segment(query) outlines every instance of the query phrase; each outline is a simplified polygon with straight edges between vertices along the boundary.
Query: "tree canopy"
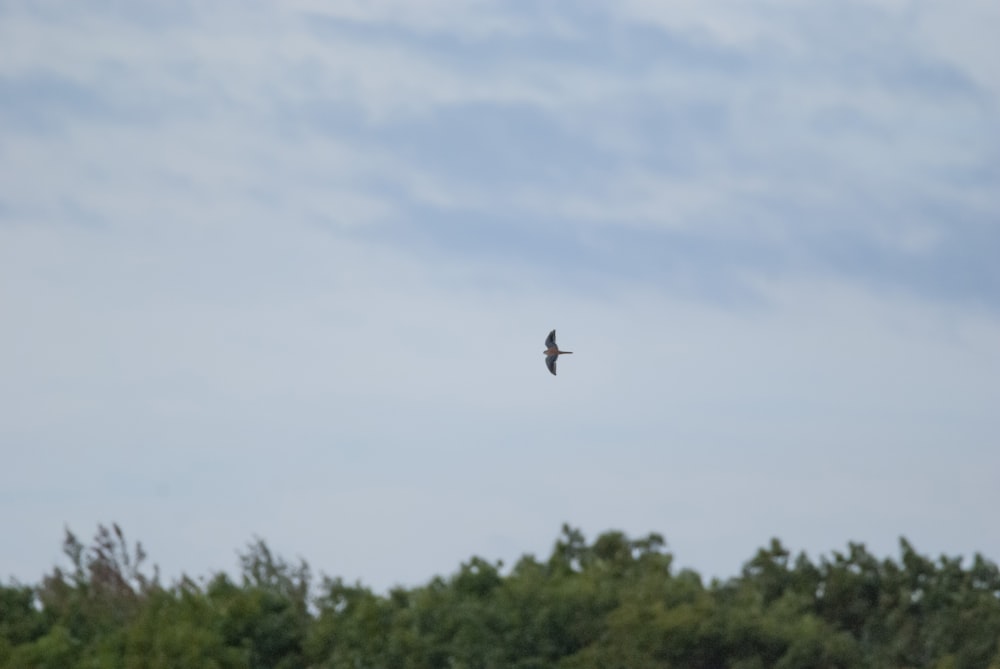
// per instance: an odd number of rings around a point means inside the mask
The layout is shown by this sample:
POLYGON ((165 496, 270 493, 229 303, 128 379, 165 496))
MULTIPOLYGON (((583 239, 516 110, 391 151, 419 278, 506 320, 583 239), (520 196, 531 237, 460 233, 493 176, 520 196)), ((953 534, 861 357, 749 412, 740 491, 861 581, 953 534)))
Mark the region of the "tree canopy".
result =
POLYGON ((350 668, 457 669, 711 668, 902 667, 945 669, 1000 669, 1000 573, 995 563, 977 555, 969 562, 953 557, 927 558, 901 538, 898 559, 878 559, 856 542, 813 563, 805 554, 794 555, 775 538, 746 562, 739 576, 706 583, 695 570, 677 570, 662 535, 633 538, 612 530, 588 542, 581 531, 564 525, 547 560, 525 555, 509 569, 479 556, 470 558, 449 575, 412 588, 398 587, 384 594, 327 575, 315 580, 307 563, 289 563, 257 538, 241 553, 238 579, 221 572, 196 581, 186 577, 166 586, 138 543, 130 546, 118 525, 100 526, 88 546, 67 529, 63 546, 69 567, 57 567, 38 584, 0 583, 0 669, 350 668))

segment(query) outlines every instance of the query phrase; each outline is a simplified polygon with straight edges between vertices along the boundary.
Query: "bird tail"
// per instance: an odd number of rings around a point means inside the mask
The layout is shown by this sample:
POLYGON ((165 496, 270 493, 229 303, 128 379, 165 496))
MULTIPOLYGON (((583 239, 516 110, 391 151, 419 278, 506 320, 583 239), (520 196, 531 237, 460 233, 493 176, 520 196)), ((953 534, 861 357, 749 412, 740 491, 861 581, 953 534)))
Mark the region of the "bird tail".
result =
POLYGON ((560 354, 571 354, 574 352, 568 351, 559 351, 560 354))

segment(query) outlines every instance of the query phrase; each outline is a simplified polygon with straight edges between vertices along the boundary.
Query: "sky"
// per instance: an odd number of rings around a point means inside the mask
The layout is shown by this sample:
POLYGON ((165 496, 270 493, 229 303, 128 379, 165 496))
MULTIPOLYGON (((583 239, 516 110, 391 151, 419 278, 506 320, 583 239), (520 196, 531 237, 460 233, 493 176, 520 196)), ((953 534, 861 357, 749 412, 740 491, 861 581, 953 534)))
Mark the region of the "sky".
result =
POLYGON ((86 542, 101 523, 117 522, 131 541, 140 540, 165 580, 238 570, 238 554, 257 536, 285 558, 376 589, 423 584, 475 555, 510 565, 525 553, 546 559, 564 522, 593 538, 607 530, 663 535, 676 563, 710 577, 731 577, 773 537, 815 559, 859 541, 878 556, 895 557, 902 536, 924 554, 1000 557, 1000 143, 1000 5, 993 0, 625 0, 560 3, 525 0, 54 1, 0 0, 0 578, 33 583, 66 560, 59 549, 66 527, 86 542), (554 378, 544 366, 544 339, 554 327, 566 356, 554 378))

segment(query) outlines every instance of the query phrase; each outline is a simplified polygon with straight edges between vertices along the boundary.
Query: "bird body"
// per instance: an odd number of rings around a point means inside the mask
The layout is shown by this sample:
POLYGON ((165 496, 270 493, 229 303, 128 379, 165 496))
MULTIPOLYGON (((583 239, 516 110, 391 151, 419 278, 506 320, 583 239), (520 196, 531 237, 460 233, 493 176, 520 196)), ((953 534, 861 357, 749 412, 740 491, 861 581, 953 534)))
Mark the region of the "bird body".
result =
POLYGON ((556 340, 556 331, 552 330, 545 341, 546 350, 543 352, 546 357, 546 365, 551 374, 556 375, 556 364, 559 355, 572 354, 572 352, 559 350, 556 340))

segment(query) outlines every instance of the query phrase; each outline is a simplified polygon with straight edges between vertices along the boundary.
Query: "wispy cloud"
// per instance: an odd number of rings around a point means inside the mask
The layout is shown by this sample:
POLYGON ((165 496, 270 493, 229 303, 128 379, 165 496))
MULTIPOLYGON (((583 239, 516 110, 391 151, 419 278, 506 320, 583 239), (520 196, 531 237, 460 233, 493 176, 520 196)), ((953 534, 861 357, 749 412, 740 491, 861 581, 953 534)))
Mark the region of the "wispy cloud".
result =
MULTIPOLYGON (((736 567, 718 553, 745 557, 772 533, 822 549, 840 541, 916 533, 945 547, 938 520, 965 514, 969 532, 948 534, 959 549, 984 548, 989 519, 960 497, 908 506, 885 501, 968 485, 996 464, 987 449, 998 428, 990 399, 997 395, 1000 219, 1000 87, 994 3, 925 1, 655 3, 339 2, 2 4, 0 8, 0 306, 0 403, 7 407, 0 436, 17 453, 0 474, 8 504, 32 503, 14 534, 34 537, 33 525, 71 523, 81 528, 112 515, 139 533, 190 519, 182 545, 204 544, 200 557, 169 548, 179 529, 145 540, 167 565, 198 571, 255 532, 382 585, 447 567, 474 550, 543 550, 562 521, 663 530, 685 558, 715 573, 736 567), (364 565, 430 515, 440 542, 402 571, 390 555, 377 573, 364 565), (553 386, 541 363, 539 339, 553 326, 579 351, 553 386), (323 508, 330 533, 308 531, 297 510, 323 508), (852 481, 862 481, 849 504, 841 493, 852 481), (691 498, 714 500, 691 513, 691 498), (350 549, 328 537, 351 536, 350 549), (940 457, 942 443, 961 457, 940 457)), ((38 552, 0 567, 22 575, 38 567, 38 552)), ((983 487, 976 509, 998 501, 983 487)))

